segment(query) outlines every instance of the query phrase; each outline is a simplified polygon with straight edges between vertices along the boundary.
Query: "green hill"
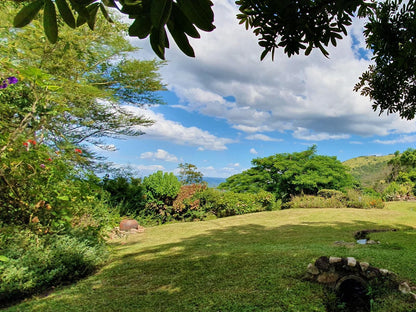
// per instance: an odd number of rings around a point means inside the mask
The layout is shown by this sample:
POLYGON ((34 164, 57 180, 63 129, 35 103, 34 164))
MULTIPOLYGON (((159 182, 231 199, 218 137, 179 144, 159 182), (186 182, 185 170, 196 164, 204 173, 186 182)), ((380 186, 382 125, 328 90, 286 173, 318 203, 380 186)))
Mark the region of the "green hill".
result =
POLYGON ((391 167, 388 165, 388 161, 395 157, 392 153, 391 155, 381 156, 362 156, 350 159, 342 163, 351 169, 351 173, 355 178, 359 180, 364 187, 369 187, 374 186, 374 184, 381 180, 386 180, 391 171, 391 167))

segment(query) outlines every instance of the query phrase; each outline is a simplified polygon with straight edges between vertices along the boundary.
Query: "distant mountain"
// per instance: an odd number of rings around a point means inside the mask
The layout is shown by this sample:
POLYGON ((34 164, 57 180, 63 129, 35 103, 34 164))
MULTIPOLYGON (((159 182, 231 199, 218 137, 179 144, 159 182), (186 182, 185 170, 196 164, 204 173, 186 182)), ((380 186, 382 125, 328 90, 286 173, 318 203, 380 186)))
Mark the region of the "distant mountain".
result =
POLYGON ((208 183, 208 187, 216 188, 219 184, 226 181, 226 179, 225 178, 211 177, 203 177, 203 180, 208 183))
POLYGON ((380 156, 362 156, 350 159, 342 163, 351 169, 351 173, 355 178, 359 180, 364 187, 369 187, 374 186, 374 184, 381 180, 386 180, 391 171, 391 167, 388 165, 388 161, 395 157, 391 154, 392 155, 380 156))

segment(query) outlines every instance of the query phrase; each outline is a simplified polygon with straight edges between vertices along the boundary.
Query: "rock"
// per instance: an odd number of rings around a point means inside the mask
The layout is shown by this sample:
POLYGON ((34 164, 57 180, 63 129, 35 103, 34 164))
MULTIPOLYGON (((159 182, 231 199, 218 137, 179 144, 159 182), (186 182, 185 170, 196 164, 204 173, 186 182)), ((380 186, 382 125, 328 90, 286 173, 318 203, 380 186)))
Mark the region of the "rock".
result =
POLYGON ((380 273, 384 276, 388 275, 390 272, 386 269, 379 269, 380 273))
POLYGON ((339 278, 339 275, 335 273, 329 272, 324 272, 318 276, 317 280, 319 283, 330 284, 336 283, 339 278))
POLYGON ((355 258, 351 257, 347 257, 347 262, 348 266, 353 267, 355 267, 357 262, 355 258))
POLYGON ((338 257, 332 257, 332 255, 329 259, 329 263, 331 264, 336 263, 338 263, 342 261, 342 258, 338 257))
POLYGON ((317 275, 321 272, 319 270, 316 266, 311 263, 310 262, 307 268, 307 272, 313 275, 317 275))
POLYGON ((399 291, 403 293, 403 294, 407 294, 411 292, 410 286, 405 282, 404 282, 400 284, 399 287, 399 291))
POLYGON ((126 219, 121 221, 119 227, 121 231, 128 231, 132 229, 138 230, 139 226, 138 222, 136 220, 130 219, 126 219))
POLYGON ((369 265, 369 263, 365 262, 360 262, 360 266, 362 271, 364 272, 368 269, 369 265))
POLYGON ((329 258, 325 256, 323 256, 319 258, 315 261, 315 266, 320 270, 327 271, 329 267, 329 258))

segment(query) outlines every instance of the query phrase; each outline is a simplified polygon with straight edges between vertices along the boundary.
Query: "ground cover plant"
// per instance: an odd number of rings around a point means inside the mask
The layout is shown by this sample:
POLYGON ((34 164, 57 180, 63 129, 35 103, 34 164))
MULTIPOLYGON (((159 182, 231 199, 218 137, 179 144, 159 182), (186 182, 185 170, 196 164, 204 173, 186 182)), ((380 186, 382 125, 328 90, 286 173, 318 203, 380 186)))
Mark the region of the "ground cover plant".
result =
MULTIPOLYGON (((320 285, 309 282, 303 279, 308 264, 321 256, 355 257, 358 261, 365 261, 374 266, 390 270, 411 284, 416 284, 416 272, 414 268, 414 255, 416 251, 416 202, 391 202, 383 209, 353 209, 349 208, 331 209, 290 209, 237 216, 201 222, 178 223, 146 228, 144 233, 132 235, 112 242, 114 253, 109 264, 92 276, 74 285, 57 290, 46 297, 38 297, 5 310, 9 312, 14 311, 304 311, 329 311, 337 307, 333 294, 320 285), (396 228, 396 232, 370 233, 372 239, 379 240, 381 244, 361 245, 355 243, 354 233, 358 230, 396 228)), ((392 290, 372 289, 372 311, 415 311, 414 302, 408 296, 392 290)))

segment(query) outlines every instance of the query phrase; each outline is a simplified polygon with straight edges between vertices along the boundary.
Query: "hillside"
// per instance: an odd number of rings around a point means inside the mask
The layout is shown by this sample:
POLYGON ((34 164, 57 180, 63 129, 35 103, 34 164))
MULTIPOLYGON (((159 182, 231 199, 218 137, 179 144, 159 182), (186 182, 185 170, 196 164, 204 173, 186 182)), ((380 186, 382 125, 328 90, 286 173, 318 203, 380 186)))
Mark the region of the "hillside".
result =
POLYGON ((351 168, 351 174, 357 179, 361 182, 364 187, 368 187, 372 186, 377 182, 381 180, 385 180, 388 176, 391 170, 389 165, 386 163, 394 157, 393 153, 392 155, 380 156, 362 156, 350 159, 342 163, 350 168, 351 168))

